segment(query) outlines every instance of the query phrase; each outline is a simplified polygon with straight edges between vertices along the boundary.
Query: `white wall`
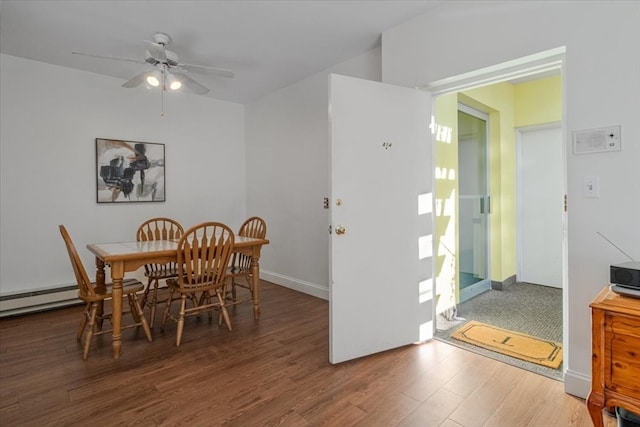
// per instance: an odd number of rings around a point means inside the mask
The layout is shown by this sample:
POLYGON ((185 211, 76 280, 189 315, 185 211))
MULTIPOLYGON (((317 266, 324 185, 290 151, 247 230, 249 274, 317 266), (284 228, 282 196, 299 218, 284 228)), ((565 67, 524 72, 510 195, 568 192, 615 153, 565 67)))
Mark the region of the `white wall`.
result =
POLYGON ((359 56, 271 94, 247 106, 246 115, 247 177, 247 214, 261 215, 267 222, 270 245, 263 250, 261 261, 262 277, 275 283, 328 299, 329 210, 323 209, 323 198, 328 196, 328 73, 335 73, 380 81, 380 49, 378 48, 359 56))
POLYGON ((628 260, 595 233, 599 230, 638 261, 640 257, 640 112, 640 3, 604 1, 574 2, 484 2, 453 2, 384 33, 382 41, 382 74, 384 82, 408 86, 422 85, 561 46, 566 46, 565 84, 566 88, 566 135, 568 158, 568 223, 569 276, 566 297, 568 304, 568 351, 565 355, 565 389, 570 393, 585 397, 590 387, 591 355, 591 329, 589 303, 608 282, 609 264, 628 260), (571 131, 603 127, 610 125, 622 125, 622 152, 579 155, 572 155, 571 131), (600 176, 600 198, 582 198, 582 178, 586 175, 600 176))
POLYGON ((142 89, 123 89, 118 79, 4 55, 0 55, 0 160, 0 210, 1 236, 0 259, 0 294, 58 287, 74 283, 73 273, 57 225, 65 223, 90 273, 95 269, 93 259, 84 248, 87 243, 134 239, 138 224, 151 216, 170 216, 187 226, 207 220, 218 220, 237 228, 245 217, 244 106, 194 95, 172 94, 165 97, 165 117, 160 117, 160 94, 142 89), (159 143, 165 144, 166 168, 166 203, 96 204, 95 137, 159 143))

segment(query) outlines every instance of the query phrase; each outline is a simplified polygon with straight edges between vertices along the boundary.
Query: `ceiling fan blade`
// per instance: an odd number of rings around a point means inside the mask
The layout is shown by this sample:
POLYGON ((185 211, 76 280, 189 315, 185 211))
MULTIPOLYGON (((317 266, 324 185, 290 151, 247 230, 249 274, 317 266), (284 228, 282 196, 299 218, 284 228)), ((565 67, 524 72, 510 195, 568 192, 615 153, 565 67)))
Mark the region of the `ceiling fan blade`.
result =
POLYGON ((171 72, 172 77, 177 81, 181 83, 185 90, 193 93, 200 94, 205 94, 209 92, 209 89, 193 79, 186 75, 181 73, 171 72))
POLYGON ((165 51, 164 45, 146 40, 144 42, 146 48, 152 57, 161 62, 167 62, 167 57, 165 51))
POLYGON ((131 79, 122 84, 122 87, 129 88, 133 88, 138 86, 143 83, 144 83, 146 78, 149 73, 148 72, 144 72, 135 76, 131 79))
POLYGON ((189 64, 178 64, 178 67, 182 67, 187 70, 189 69, 198 70, 205 70, 210 73, 220 76, 229 78, 233 78, 234 74, 232 70, 227 69, 212 67, 199 65, 189 64))
POLYGON ((95 58, 113 60, 129 62, 137 63, 142 64, 146 64, 144 63, 146 62, 137 60, 125 58, 121 58, 105 56, 90 54, 78 52, 73 51, 75 52, 71 52, 72 54, 77 55, 86 56, 95 58))

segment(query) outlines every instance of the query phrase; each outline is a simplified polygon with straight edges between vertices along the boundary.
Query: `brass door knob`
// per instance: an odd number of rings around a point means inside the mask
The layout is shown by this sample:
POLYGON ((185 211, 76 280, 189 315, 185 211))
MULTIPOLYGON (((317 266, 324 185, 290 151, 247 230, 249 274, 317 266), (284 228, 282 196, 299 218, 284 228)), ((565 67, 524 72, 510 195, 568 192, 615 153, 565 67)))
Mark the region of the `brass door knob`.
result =
POLYGON ((344 226, 340 225, 335 228, 335 230, 336 234, 341 235, 345 234, 346 230, 346 228, 344 226))

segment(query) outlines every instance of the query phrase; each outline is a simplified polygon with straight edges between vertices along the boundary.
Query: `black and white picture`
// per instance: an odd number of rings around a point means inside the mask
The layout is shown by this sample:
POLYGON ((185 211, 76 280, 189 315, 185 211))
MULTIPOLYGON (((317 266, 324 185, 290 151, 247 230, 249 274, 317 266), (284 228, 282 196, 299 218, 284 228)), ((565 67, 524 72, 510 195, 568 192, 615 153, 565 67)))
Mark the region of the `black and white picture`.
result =
POLYGON ((97 202, 102 203, 165 202, 165 161, 164 144, 106 139, 96 138, 97 202))

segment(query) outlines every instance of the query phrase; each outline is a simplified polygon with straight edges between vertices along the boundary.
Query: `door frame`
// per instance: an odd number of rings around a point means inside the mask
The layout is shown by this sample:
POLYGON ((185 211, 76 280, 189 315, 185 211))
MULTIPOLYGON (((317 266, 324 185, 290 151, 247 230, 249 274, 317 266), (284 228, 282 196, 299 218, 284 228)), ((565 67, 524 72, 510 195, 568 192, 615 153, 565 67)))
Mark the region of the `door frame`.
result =
MULTIPOLYGON (((432 111, 435 111, 435 101, 438 96, 454 92, 458 92, 524 77, 536 75, 541 77, 549 73, 559 73, 561 77, 562 118, 561 125, 563 140, 564 189, 566 195, 567 183, 567 166, 566 137, 567 133, 566 122, 566 86, 564 70, 566 66, 566 46, 561 46, 491 66, 434 81, 419 87, 429 91, 432 96, 432 111)), ((564 219, 565 238, 563 240, 563 303, 563 346, 566 356, 566 360, 570 359, 570 349, 568 345, 568 321, 569 317, 568 294, 568 258, 566 232, 568 225, 567 214, 565 208, 564 219)), ((436 280, 432 283, 434 296, 436 291, 436 280)), ((436 207, 434 198, 433 205, 434 213, 436 207)), ((435 326, 436 322, 434 317, 433 325, 435 333, 435 326)), ((435 254, 438 248, 433 247, 435 254)))

